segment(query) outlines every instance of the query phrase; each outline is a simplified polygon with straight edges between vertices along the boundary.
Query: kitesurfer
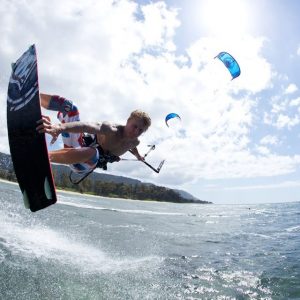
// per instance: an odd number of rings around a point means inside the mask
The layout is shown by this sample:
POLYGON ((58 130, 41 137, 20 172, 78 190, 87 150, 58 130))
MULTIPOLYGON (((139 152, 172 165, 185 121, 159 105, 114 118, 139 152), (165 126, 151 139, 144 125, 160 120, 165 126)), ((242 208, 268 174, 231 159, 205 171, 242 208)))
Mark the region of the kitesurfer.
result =
POLYGON ((69 164, 73 172, 84 174, 90 173, 97 167, 105 169, 108 162, 120 161, 120 156, 129 151, 135 155, 138 160, 144 161, 137 148, 139 141, 138 137, 148 129, 151 124, 151 120, 148 114, 140 110, 136 110, 131 113, 125 125, 115 124, 108 122, 81 122, 79 116, 79 111, 76 105, 71 101, 57 95, 40 94, 41 106, 49 110, 58 111, 57 118, 61 121, 56 124, 52 123, 49 117, 44 116, 38 122, 37 131, 41 133, 47 133, 51 135, 53 144, 61 133, 65 148, 49 152, 50 161, 56 163, 65 164, 69 164), (84 133, 92 134, 95 137, 89 141, 84 137, 84 133))

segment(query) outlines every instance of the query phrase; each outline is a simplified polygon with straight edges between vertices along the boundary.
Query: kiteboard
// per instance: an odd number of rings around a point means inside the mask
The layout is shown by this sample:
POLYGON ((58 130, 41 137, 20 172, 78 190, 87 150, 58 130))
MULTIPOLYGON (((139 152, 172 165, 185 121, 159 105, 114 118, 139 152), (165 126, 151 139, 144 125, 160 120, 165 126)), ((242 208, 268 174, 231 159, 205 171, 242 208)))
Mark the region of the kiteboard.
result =
POLYGON ((35 45, 32 45, 16 62, 12 64, 12 71, 8 86, 7 107, 7 122, 9 143, 12 160, 15 172, 23 197, 25 207, 30 209, 33 212, 40 210, 49 206, 57 201, 55 187, 49 160, 45 134, 36 132, 37 121, 41 119, 41 113, 38 78, 37 58, 35 45))

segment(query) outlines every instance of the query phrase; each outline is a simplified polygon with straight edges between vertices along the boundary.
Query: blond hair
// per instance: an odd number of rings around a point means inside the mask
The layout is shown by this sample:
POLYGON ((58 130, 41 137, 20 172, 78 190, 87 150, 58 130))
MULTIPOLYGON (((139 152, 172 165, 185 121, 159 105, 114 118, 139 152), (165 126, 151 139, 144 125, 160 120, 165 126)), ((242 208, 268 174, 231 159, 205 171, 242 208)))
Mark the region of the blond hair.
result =
POLYGON ((139 110, 134 110, 130 115, 128 119, 129 120, 133 119, 142 120, 143 122, 145 127, 145 131, 150 127, 151 123, 151 119, 147 113, 143 111, 139 110))

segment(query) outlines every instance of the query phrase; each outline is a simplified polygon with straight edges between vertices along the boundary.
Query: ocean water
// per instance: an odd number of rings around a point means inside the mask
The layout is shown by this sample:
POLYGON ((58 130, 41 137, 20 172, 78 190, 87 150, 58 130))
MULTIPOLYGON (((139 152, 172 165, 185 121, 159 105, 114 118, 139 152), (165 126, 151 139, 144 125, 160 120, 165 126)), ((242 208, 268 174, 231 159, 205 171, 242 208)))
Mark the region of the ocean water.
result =
POLYGON ((175 299, 300 299, 300 203, 240 205, 202 205, 147 202, 104 198, 59 192, 58 204, 33 214, 24 208, 18 186, 14 184, 0 182, 0 299, 175 299))

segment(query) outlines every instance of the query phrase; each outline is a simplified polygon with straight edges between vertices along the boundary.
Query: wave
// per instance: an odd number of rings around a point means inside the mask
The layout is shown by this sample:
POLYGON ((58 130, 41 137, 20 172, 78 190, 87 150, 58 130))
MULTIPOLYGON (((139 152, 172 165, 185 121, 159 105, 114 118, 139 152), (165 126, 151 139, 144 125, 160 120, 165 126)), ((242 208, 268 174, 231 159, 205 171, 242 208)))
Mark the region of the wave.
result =
MULTIPOLYGON (((131 257, 123 258, 110 256, 100 249, 88 243, 80 237, 72 235, 68 232, 59 232, 41 224, 30 225, 19 222, 15 222, 15 219, 8 218, 1 214, 1 218, 0 225, 1 229, 0 234, 0 261, 4 260, 6 255, 26 258, 21 260, 24 264, 36 260, 54 262, 62 266, 65 266, 89 273, 116 273, 124 271, 153 267, 160 263, 161 258, 154 256, 139 257, 141 258, 131 257)), ((20 263, 20 258, 17 262, 20 263)))
POLYGON ((102 210, 114 212, 128 213, 137 214, 159 215, 181 216, 185 216, 186 214, 181 213, 169 212, 162 212, 147 210, 140 210, 134 209, 128 210, 130 209, 109 208, 98 206, 90 205, 86 204, 82 204, 71 202, 63 201, 59 201, 58 204, 66 205, 80 208, 98 210, 102 210))
POLYGON ((285 230, 288 232, 299 232, 300 230, 300 225, 296 226, 290 227, 285 230))

